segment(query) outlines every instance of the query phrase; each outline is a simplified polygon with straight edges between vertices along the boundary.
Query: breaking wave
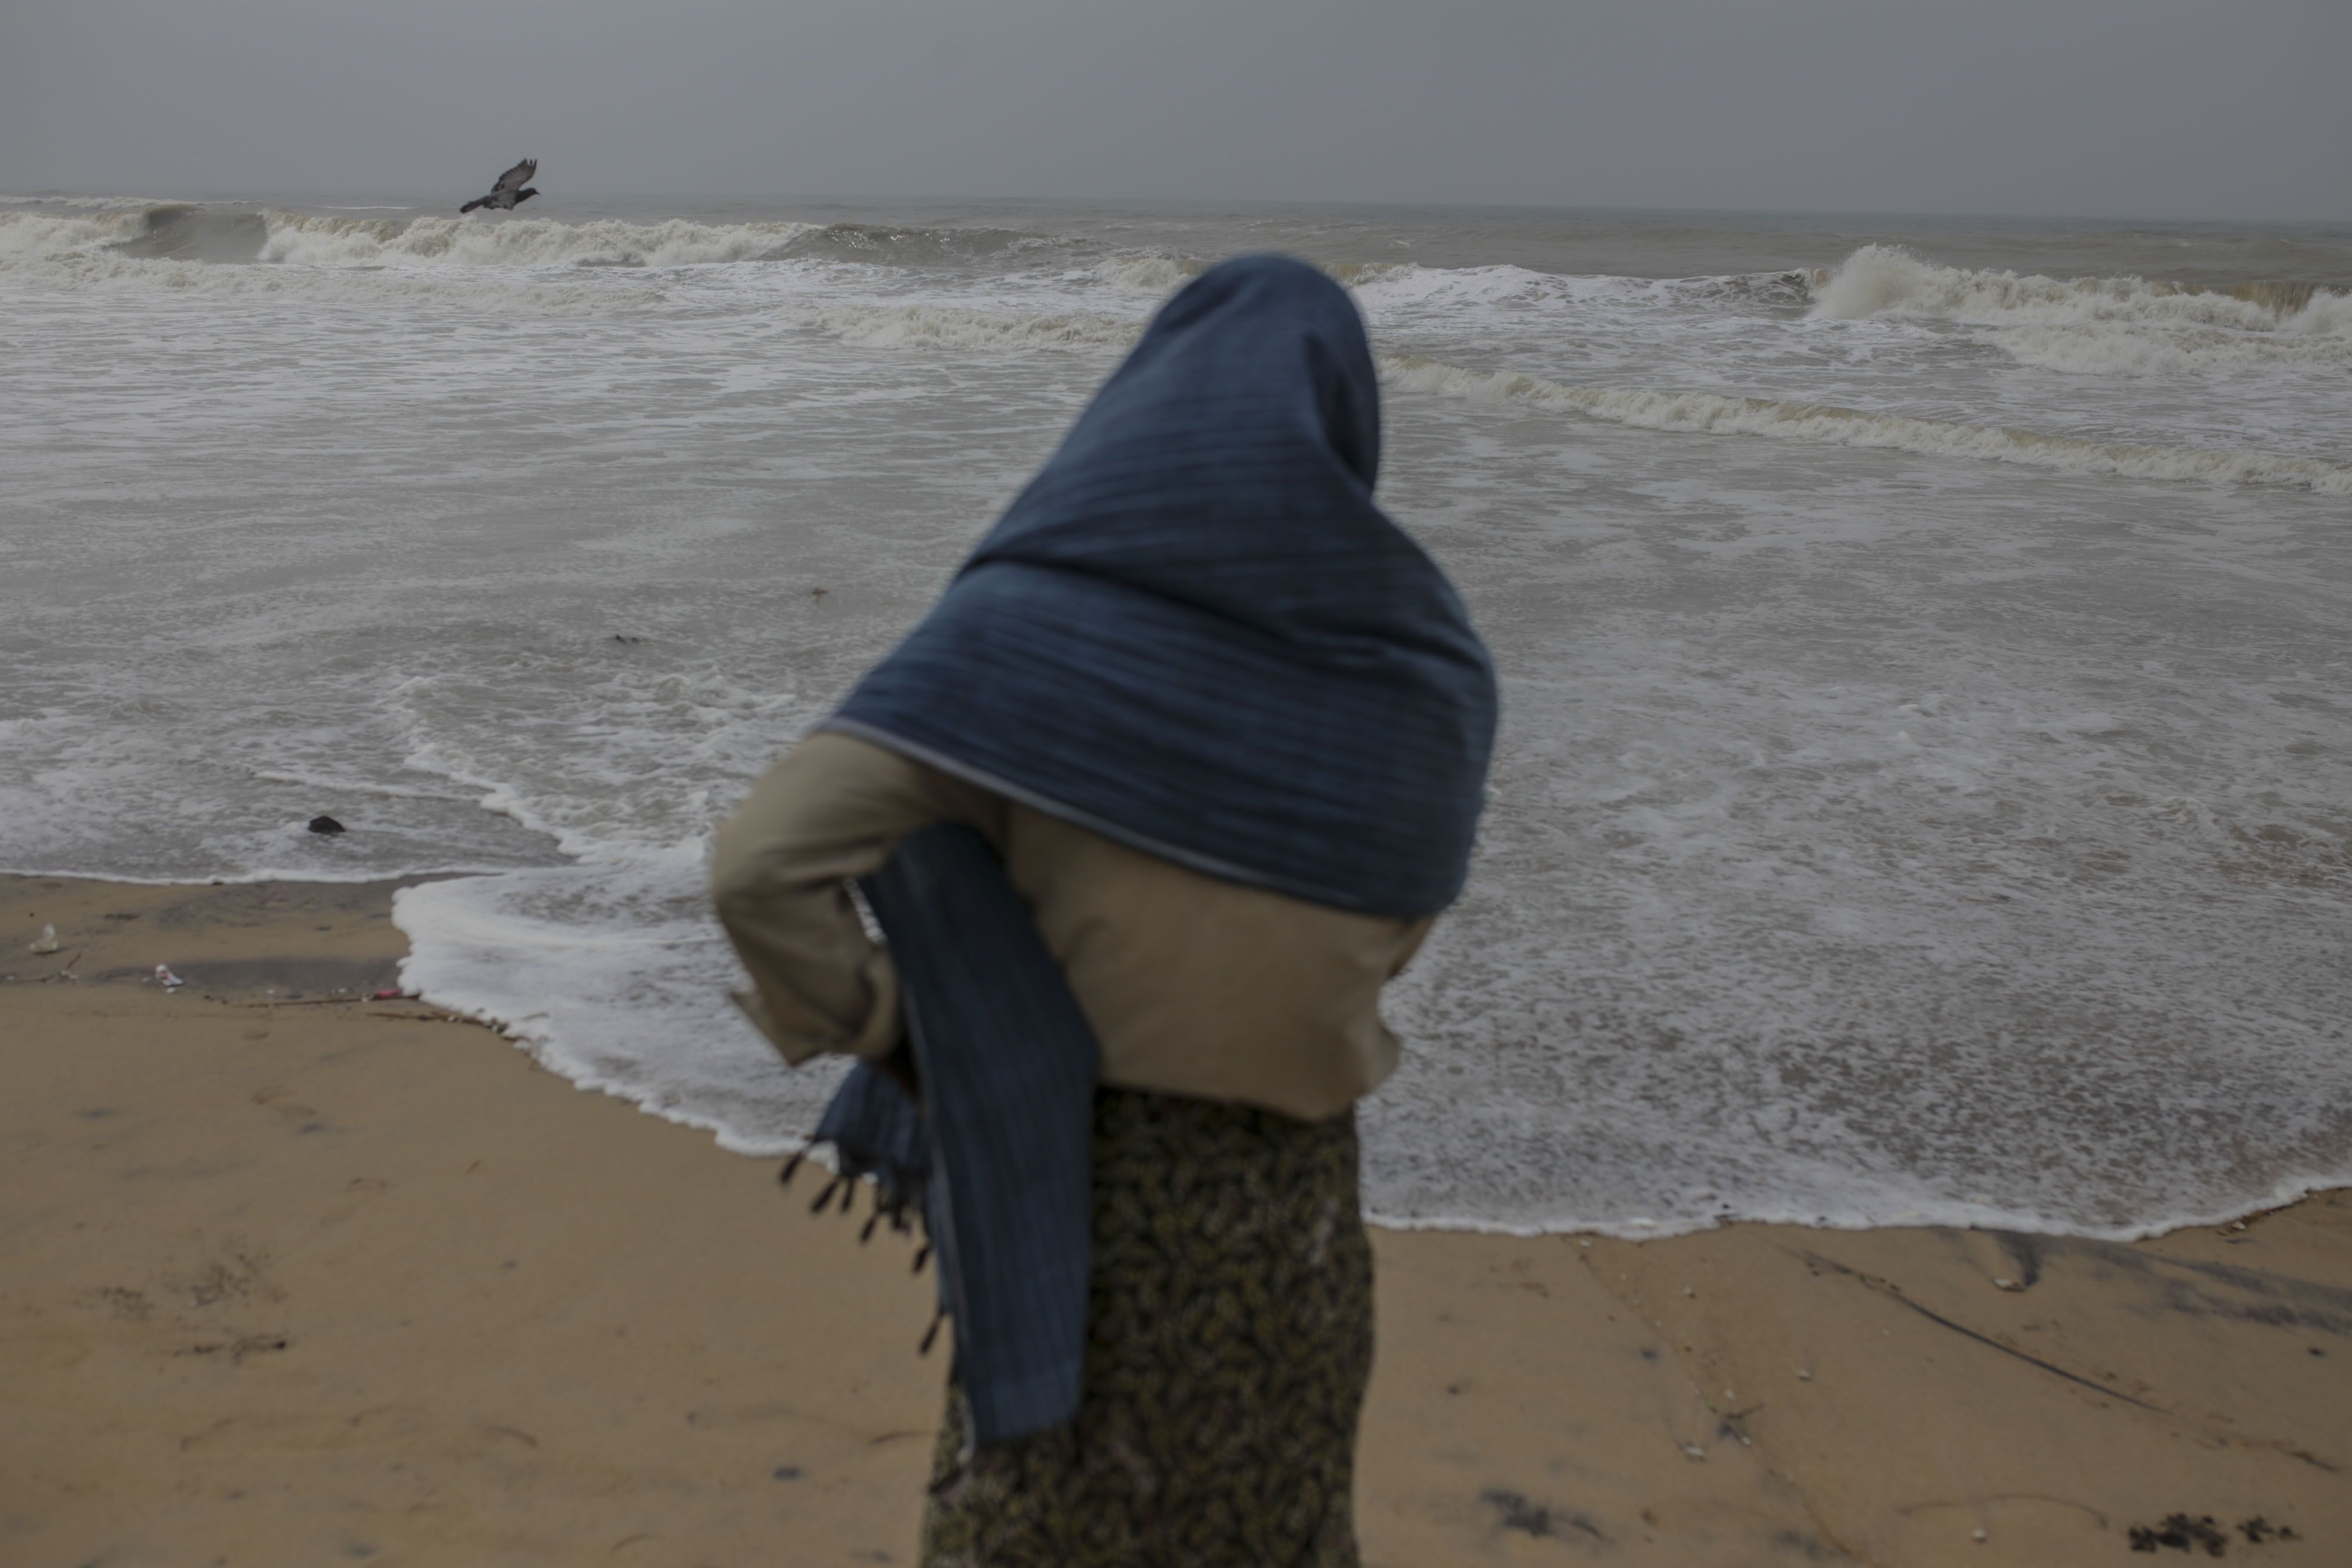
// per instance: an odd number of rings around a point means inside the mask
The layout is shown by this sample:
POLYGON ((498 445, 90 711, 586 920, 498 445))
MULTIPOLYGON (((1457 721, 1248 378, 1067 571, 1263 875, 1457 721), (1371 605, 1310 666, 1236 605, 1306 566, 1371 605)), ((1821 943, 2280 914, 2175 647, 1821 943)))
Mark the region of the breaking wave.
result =
POLYGON ((2137 277, 2048 277, 1937 266, 1895 245, 1866 245, 1813 280, 1813 315, 1822 319, 1856 319, 1872 315, 1916 315, 1989 327, 2075 327, 2106 321, 2161 327, 2231 327, 2242 331, 2320 331, 2324 334, 2352 334, 2352 298, 2316 281, 2244 282, 2218 289, 2200 289, 2137 277))
POLYGON ((131 239, 140 232, 146 213, 154 209, 143 204, 130 208, 88 208, 86 213, 15 212, 0 213, 0 262, 89 252, 131 239))
POLYGON ((145 260, 175 260, 215 263, 247 263, 257 259, 268 238, 268 223, 262 213, 235 210, 215 211, 189 203, 83 203, 68 204, 69 211, 0 213, 0 259, 52 258, 90 254, 110 255, 145 260))
POLYGON ((406 305, 434 303, 511 313, 623 312, 658 307, 667 297, 660 288, 637 287, 624 291, 597 287, 590 276, 562 271, 454 272, 376 267, 297 268, 248 265, 200 265, 186 252, 159 256, 144 253, 135 226, 83 222, 81 231, 32 237, 0 214, 0 274, 37 287, 216 298, 274 298, 333 306, 377 301, 406 305))
POLYGON ((1898 246, 1873 246, 1857 250, 1833 269, 1814 275, 1810 315, 1818 319, 1857 319, 1883 315, 1933 319, 1993 329, 1992 342, 2020 362, 2074 372, 2147 374, 2284 364, 2352 365, 2352 296, 2310 280, 2252 281, 2218 288, 2198 288, 2130 277, 2064 278, 1938 266, 1898 246))
POLYGON ((247 212, 211 212, 198 206, 174 204, 152 206, 140 214, 135 231, 109 246, 116 253, 142 259, 165 259, 215 263, 243 263, 257 260, 268 238, 268 220, 260 214, 247 212))
POLYGON ((1688 392, 1579 387, 1518 372, 1484 373, 1411 356, 1382 359, 1381 371, 1392 384, 1414 390, 1581 413, 1622 424, 1654 430, 1735 434, 1839 445, 1903 450, 1932 455, 1987 459, 2065 472, 2165 479, 2295 486, 2327 494, 2352 495, 2352 469, 2316 460, 2248 451, 2101 442, 2029 431, 1878 413, 1832 405, 1688 392))
POLYGON ((644 224, 608 219, 572 223, 529 217, 486 220, 447 215, 373 218, 355 212, 300 213, 205 208, 193 204, 116 204, 83 214, 49 212, 0 213, 0 256, 52 256, 100 248, 140 258, 338 267, 448 265, 478 267, 664 267, 790 259, 842 260, 917 267, 946 261, 979 262, 1055 246, 1051 238, 1013 230, 780 221, 722 225, 677 220, 644 224))
POLYGON ((268 214, 268 238, 257 259, 269 262, 321 265, 446 264, 472 267, 677 267, 775 258, 819 225, 791 222, 713 225, 677 219, 648 225, 605 219, 571 225, 543 218, 483 222, 459 217, 428 216, 403 220, 273 213, 268 214))
POLYGON ((1173 292, 1206 268, 1206 261, 1157 255, 1139 255, 1111 258, 1091 269, 1096 279, 1114 286, 1158 294, 1173 292))
POLYGON ((1894 312, 1985 325, 2069 325, 2109 321, 2231 327, 2252 331, 2293 330, 2310 310, 2346 298, 2313 282, 2252 282, 2218 289, 2202 289, 2127 277, 2071 278, 1939 267, 1900 246, 1869 246, 1856 251, 1814 284, 1812 314, 1819 319, 1855 319, 1894 312))

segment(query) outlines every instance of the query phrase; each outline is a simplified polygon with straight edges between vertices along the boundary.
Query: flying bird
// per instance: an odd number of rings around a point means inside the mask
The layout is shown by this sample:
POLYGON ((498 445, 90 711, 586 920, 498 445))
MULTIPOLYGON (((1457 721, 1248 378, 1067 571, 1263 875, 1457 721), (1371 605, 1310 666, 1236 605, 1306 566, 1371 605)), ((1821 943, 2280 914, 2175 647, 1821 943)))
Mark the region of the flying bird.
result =
POLYGON ((490 193, 467 203, 460 208, 461 214, 486 206, 501 210, 512 210, 522 201, 540 193, 527 183, 535 176, 538 160, 526 158, 499 176, 490 193))

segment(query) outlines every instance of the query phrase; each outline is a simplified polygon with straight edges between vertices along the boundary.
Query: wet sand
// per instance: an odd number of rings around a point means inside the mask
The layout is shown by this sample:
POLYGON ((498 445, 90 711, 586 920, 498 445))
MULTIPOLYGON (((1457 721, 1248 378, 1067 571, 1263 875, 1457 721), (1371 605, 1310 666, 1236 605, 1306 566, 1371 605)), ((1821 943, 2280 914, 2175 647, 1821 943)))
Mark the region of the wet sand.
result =
MULTIPOLYGON (((772 1168, 543 1071, 489 1031, 411 1002, 355 999, 391 985, 402 947, 384 885, 140 886, 0 877, 0 1563, 14 1568, 195 1563, 910 1563, 943 1361, 915 1354, 930 1303, 906 1249, 776 1189, 772 1168), (189 983, 168 993, 152 977, 162 962, 189 983), (26 951, 49 924, 59 951, 26 951)), ((1651 1243, 1380 1232, 1380 1357, 1364 1429, 1358 1510, 1367 1564, 2053 1564, 2226 1559, 2322 1568, 2352 1562, 2352 1193, 2330 1192, 2243 1224, 2129 1245, 1934 1229, 1834 1232, 1750 1225, 1651 1243)))

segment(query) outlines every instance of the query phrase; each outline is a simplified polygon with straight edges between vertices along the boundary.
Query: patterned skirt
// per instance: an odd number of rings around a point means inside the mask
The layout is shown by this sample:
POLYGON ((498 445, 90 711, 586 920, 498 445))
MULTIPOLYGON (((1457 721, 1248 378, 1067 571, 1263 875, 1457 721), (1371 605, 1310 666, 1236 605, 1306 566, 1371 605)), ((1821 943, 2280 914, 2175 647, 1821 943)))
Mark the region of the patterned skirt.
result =
POLYGON ((964 1455, 963 1398, 950 1381, 919 1555, 924 1568, 1357 1568, 1351 1481, 1357 1427, 1372 1354, 1371 1257, 1360 1210, 1354 1114, 1310 1124, 1256 1109, 1108 1088, 1097 1092, 1094 1147, 1093 1280, 1082 1404, 1073 1425, 964 1455))

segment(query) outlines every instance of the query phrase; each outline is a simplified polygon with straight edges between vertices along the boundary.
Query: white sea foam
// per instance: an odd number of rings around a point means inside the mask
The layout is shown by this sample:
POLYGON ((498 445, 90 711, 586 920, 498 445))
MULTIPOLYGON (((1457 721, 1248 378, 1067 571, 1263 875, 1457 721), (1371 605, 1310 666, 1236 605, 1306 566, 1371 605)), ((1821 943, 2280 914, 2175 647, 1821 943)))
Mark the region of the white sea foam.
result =
MULTIPOLYGON (((661 303, 662 290, 640 283, 620 291, 590 276, 533 268, 388 267, 353 256, 335 265, 234 266, 173 255, 143 256, 129 250, 147 237, 152 207, 91 217, 0 213, 0 280, 21 286, 81 291, 144 292, 222 298, 312 299, 330 304, 437 300, 501 311, 570 313, 638 309, 661 303)), ((273 243, 257 231, 252 249, 258 254, 273 243)))
POLYGON ((727 998, 739 978, 730 950, 703 907, 704 873, 699 845, 667 852, 604 856, 590 867, 515 872, 415 885, 395 894, 394 919, 411 941, 401 980, 444 1008, 493 1024, 550 1068, 582 1086, 625 1098, 654 1113, 714 1133, 723 1147, 761 1156, 797 1148, 841 1075, 842 1065, 794 1072, 751 1031, 727 998), (646 1022, 654 1018, 671 1050, 648 1050, 646 1022))
POLYGON ((2030 431, 1880 413, 1832 405, 1687 392, 1576 386, 1519 372, 1482 372, 1405 355, 1383 359, 1381 370, 1391 384, 1412 390, 1580 413, 1643 429, 1743 434, 1840 445, 1902 450, 1939 456, 1985 459, 2076 474, 2108 474, 2140 478, 2296 486, 2330 495, 2352 495, 2352 469, 2314 459, 2246 451, 2102 442, 2030 431))
POLYGON ((1465 307, 1548 302, 1656 301, 1682 298, 1717 283, 1715 279, 1653 279, 1607 276, 1565 276, 1540 272, 1515 265, 1450 268, 1404 264, 1381 264, 1361 267, 1333 269, 1368 308, 1376 310, 1411 307, 1456 308, 1465 307))
POLYGON ((517 273, 501 277, 440 277, 420 271, 232 267, 172 260, 151 261, 99 255, 76 255, 42 259, 14 269, 21 280, 39 286, 76 290, 153 293, 189 297, 309 301, 333 307, 364 303, 438 303, 494 314, 597 314, 644 310, 662 304, 665 296, 657 287, 617 290, 574 279, 579 275, 517 273))
POLYGON ((2252 331, 2276 330, 2283 321, 2280 309, 2252 285, 2240 293, 2185 288, 2127 276, 2070 279, 1938 266, 1898 246, 1873 246, 1857 250, 1826 276, 1814 290, 1813 314, 1822 319, 1852 319, 1885 313, 1901 313, 1990 325, 2066 325, 2109 321, 2228 327, 2252 331))
POLYGON ((145 206, 97 215, 66 214, 48 213, 0 213, 0 266, 19 260, 79 253, 127 238, 136 231, 145 206))
MULTIPOLYGON (((1563 277, 1510 265, 1452 268, 1385 262, 1332 264, 1324 269, 1371 309, 1426 309, 1551 300, 1591 299, 1610 297, 1663 298, 1681 286, 1677 281, 1599 277, 1563 277)), ((1159 255, 1118 256, 1091 267, 1090 276, 1116 287, 1165 296, 1205 270, 1203 260, 1159 255)))
POLYGON ((1134 341, 1142 322, 1085 312, 1020 312, 924 303, 920 304, 882 304, 796 311, 801 317, 849 342, 862 346, 980 349, 1118 350, 1134 341))
POLYGON ((260 260, 331 266, 382 264, 489 267, 638 266, 672 267, 731 263, 772 256, 824 225, 793 222, 715 225, 678 220, 648 225, 604 219, 576 224, 521 217, 493 222, 440 215, 395 220, 334 217, 271 212, 260 260))
POLYGON ((1116 287, 1162 295, 1179 288, 1204 269, 1205 264, 1197 260, 1156 255, 1138 255, 1112 258, 1093 267, 1092 276, 1116 287))
POLYGON ((2197 290, 2127 277, 2064 279, 1937 266, 1899 247, 1872 246, 1857 251, 1815 283, 1811 315, 1822 320, 1851 320, 1886 316, 1949 321, 1990 329, 1990 341, 2019 363, 2077 374, 2157 376, 2274 369, 2352 370, 2352 297, 2305 284, 2249 284, 2227 290, 2197 290))
POLYGON ((237 259, 316 267, 389 267, 489 268, 587 267, 679 267, 725 264, 776 256, 799 240, 829 232, 826 225, 788 221, 719 225, 679 220, 647 225, 604 219, 578 223, 520 217, 498 221, 441 215, 384 218, 270 211, 213 210, 184 204, 113 204, 94 214, 0 213, 0 262, 21 257, 60 257, 129 244, 163 226, 254 225, 256 244, 237 259))
POLYGON ((2105 333, 2098 342, 2116 346, 2080 357, 2070 368, 2138 370, 2198 366, 2231 360, 2256 362, 2267 354, 2306 357, 2325 350, 2310 340, 2336 340, 2352 347, 2352 296, 2305 282, 2251 282, 2227 288, 2193 288, 2127 276, 2068 278, 1938 266, 1898 246, 1872 246, 1856 251, 1814 284, 1812 315, 1821 319, 1855 319, 1882 315, 1911 316, 1998 328, 2026 328, 2105 333), (2137 354, 2119 334, 2136 331, 2152 335, 2137 354))
POLYGON ((2352 340, 2352 293, 2323 291, 2315 293, 2306 304, 2280 322, 2280 331, 2284 333, 2352 340))
POLYGON ((2003 353, 2019 363, 2078 374, 2156 376, 2290 369, 2326 371, 2352 371, 2352 332, 2298 329, 2294 322, 2314 314, 2316 305, 2273 331, 2247 332, 2200 327, 2162 330, 2108 326, 2030 326, 1998 329, 1992 339, 2003 353))

